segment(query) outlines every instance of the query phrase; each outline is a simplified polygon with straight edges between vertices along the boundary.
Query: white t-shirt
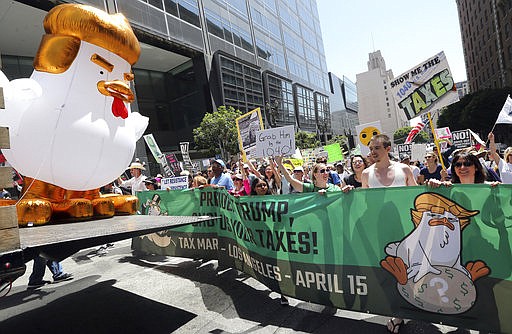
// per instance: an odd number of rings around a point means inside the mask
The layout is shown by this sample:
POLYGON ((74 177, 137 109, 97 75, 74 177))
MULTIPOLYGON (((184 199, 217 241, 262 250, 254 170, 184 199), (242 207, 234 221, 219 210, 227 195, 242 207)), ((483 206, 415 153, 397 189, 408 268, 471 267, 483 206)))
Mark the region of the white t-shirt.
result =
POLYGON ((512 184, 512 164, 510 163, 506 163, 505 160, 504 160, 500 158, 500 160, 498 166, 501 179, 503 184, 512 184))
POLYGON ((145 176, 141 174, 139 177, 132 177, 131 179, 123 181, 120 186, 127 187, 131 187, 131 191, 133 196, 138 191, 146 191, 147 189, 143 181, 147 178, 145 176))

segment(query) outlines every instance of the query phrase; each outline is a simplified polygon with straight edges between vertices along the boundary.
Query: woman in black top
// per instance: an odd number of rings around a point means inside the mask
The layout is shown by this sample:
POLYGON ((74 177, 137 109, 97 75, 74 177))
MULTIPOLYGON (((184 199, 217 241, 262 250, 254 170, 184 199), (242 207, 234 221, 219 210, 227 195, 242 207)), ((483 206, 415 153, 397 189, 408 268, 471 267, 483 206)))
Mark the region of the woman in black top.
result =
POLYGON ((362 155, 353 155, 350 160, 351 168, 353 173, 343 179, 343 186, 349 185, 355 188, 358 188, 362 186, 361 181, 361 176, 364 169, 368 167, 366 160, 362 155))

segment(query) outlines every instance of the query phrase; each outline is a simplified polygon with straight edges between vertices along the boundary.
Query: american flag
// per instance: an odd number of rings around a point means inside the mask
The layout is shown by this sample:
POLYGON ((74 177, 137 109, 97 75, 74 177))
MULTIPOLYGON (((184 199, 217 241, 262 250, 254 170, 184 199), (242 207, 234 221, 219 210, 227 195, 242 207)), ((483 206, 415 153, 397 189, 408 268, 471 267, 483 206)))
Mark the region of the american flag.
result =
POLYGON ((415 126, 413 127, 408 135, 406 140, 405 143, 408 144, 412 142, 416 136, 425 126, 426 125, 422 122, 420 122, 415 126))

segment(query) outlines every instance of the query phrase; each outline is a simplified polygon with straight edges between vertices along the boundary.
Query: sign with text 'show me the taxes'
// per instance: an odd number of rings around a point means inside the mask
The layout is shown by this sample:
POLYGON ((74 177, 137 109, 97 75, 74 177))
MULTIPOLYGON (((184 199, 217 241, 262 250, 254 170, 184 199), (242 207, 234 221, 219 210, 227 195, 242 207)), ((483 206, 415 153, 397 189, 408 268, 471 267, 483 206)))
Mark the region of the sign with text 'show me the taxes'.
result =
POLYGON ((426 110, 434 109, 438 109, 451 104, 457 102, 459 99, 455 84, 451 74, 445 54, 442 50, 441 52, 396 77, 390 81, 391 90, 394 98, 399 108, 404 111, 407 118, 411 119, 421 114, 426 110))
POLYGON ((286 156, 289 156, 295 153, 295 131, 293 125, 285 126, 284 127, 274 128, 258 131, 256 133, 256 148, 254 152, 254 157, 286 156))

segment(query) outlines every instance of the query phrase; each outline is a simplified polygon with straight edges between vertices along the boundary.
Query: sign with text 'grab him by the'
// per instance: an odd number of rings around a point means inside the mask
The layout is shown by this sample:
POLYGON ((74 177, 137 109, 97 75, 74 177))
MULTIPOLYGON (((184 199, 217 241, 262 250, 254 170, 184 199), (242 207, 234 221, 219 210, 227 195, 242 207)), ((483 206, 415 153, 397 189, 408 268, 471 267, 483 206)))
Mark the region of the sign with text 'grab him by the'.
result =
POLYGON ((390 81, 391 90, 398 107, 403 110, 407 118, 411 119, 419 115, 425 110, 438 109, 459 101, 459 99, 455 84, 450 71, 446 57, 443 51, 396 77, 390 81))
POLYGON ((295 150, 295 131, 293 125, 262 130, 256 132, 256 148, 254 154, 255 157, 287 156, 294 154, 295 150))

